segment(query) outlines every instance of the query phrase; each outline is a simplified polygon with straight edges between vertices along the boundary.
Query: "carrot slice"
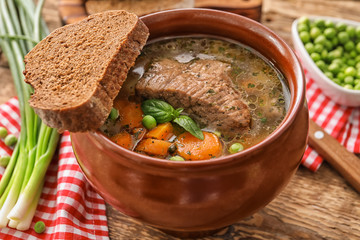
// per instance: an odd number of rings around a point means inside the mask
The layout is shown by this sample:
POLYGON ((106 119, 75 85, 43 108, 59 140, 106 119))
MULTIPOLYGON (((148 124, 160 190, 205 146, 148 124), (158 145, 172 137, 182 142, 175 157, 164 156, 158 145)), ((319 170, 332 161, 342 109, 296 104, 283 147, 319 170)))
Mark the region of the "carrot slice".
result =
POLYGON ((148 132, 145 137, 148 138, 154 138, 160 140, 168 140, 174 135, 173 131, 174 129, 171 123, 169 122, 164 123, 160 124, 148 132))
POLYGON ((201 140, 195 137, 188 132, 186 132, 180 135, 179 135, 175 142, 177 146, 177 154, 187 160, 203 160, 221 156, 222 151, 222 145, 219 138, 215 134, 207 132, 203 132, 204 136, 204 140, 201 140))
POLYGON ((134 144, 134 142, 131 135, 127 132, 123 131, 111 137, 110 136, 110 141, 111 140, 117 144, 127 149, 131 150, 133 148, 134 144))
POLYGON ((121 127, 122 125, 131 129, 137 127, 142 127, 142 122, 143 114, 140 103, 133 102, 123 98, 116 98, 114 102, 114 108, 115 108, 119 111, 121 127))
POLYGON ((157 156, 166 157, 168 154, 168 149, 172 143, 165 141, 156 139, 152 139, 148 138, 141 141, 140 141, 135 150, 141 152, 143 152, 149 155, 153 156, 157 156))

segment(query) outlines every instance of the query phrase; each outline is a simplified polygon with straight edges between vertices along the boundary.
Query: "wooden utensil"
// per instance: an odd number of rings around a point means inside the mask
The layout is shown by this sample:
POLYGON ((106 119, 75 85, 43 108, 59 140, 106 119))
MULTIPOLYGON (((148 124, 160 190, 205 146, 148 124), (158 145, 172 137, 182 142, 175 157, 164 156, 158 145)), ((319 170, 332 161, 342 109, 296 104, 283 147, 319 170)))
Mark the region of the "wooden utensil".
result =
POLYGON ((309 145, 313 148, 343 176, 353 187, 355 189, 360 193, 360 159, 352 153, 350 152, 343 146, 334 138, 325 132, 321 127, 317 125, 314 121, 310 120, 309 139, 309 145))

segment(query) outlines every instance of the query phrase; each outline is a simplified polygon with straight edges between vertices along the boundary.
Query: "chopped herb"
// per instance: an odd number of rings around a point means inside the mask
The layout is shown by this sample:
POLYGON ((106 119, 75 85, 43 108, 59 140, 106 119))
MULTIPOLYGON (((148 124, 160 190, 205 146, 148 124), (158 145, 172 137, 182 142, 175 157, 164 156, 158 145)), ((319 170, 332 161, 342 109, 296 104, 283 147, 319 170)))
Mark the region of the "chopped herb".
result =
POLYGON ((218 48, 219 52, 223 53, 225 50, 225 48, 221 47, 218 48))
POLYGON ((236 108, 237 107, 233 106, 228 109, 230 110, 235 110, 236 108))
POLYGON ((262 123, 263 123, 267 122, 267 118, 265 117, 260 119, 262 123))
POLYGON ((254 76, 256 76, 260 73, 258 72, 253 72, 252 75, 254 76))
POLYGON ((213 89, 209 89, 207 92, 207 93, 212 94, 216 93, 215 92, 213 89))
POLYGON ((189 151, 186 152, 188 153, 186 154, 191 155, 191 152, 189 151))
POLYGON ((249 83, 248 86, 248 88, 254 88, 255 86, 255 84, 251 83, 249 83))

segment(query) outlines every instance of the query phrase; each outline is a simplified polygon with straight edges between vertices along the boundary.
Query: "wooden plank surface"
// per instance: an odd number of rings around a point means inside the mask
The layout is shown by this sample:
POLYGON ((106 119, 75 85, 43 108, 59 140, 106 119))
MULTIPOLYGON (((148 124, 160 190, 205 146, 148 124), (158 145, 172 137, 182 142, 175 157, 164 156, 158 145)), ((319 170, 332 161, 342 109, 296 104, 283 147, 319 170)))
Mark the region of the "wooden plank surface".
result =
MULTIPOLYGON (((315 174, 303 167, 300 167, 293 179, 280 195, 266 207, 254 215, 236 223, 213 236, 202 238, 207 240, 220 239, 324 239, 330 240, 345 239, 360 239, 360 195, 356 193, 334 169, 325 162, 315 174)), ((297 17, 305 14, 310 15, 323 15, 346 18, 360 21, 360 1, 310 0, 263 0, 262 22, 282 37, 291 45, 290 30, 292 21, 297 17)), ((111 239, 142 239, 147 240, 176 239, 154 228, 145 225, 123 215, 107 205, 108 222, 111 239)), ((5 60, 0 58, 0 105, 15 94, 7 64, 5 60)), ((47 0, 44 11, 44 17, 52 30, 61 25, 57 9, 57 0, 47 0)))

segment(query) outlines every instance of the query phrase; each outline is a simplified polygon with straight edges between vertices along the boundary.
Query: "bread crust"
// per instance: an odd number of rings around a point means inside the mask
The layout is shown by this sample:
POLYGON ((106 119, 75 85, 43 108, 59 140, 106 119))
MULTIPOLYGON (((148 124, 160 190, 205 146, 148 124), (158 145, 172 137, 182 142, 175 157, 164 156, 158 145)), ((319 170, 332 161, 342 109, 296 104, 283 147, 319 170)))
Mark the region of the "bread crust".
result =
MULTIPOLYGON (((142 48, 145 44, 149 34, 148 29, 145 25, 136 15, 128 13, 124 11, 110 11, 102 13, 96 14, 90 16, 86 19, 74 24, 65 26, 56 30, 38 44, 25 58, 25 81, 31 85, 34 89, 34 93, 30 98, 29 103, 39 117, 50 127, 57 128, 59 132, 66 130, 73 132, 80 132, 96 130, 102 125, 108 116, 112 108, 114 99, 120 90, 129 70, 133 65, 142 48), (39 71, 39 62, 52 66, 59 66, 51 63, 52 59, 47 56, 46 62, 42 62, 44 57, 44 52, 52 46, 56 47, 56 38, 57 34, 63 34, 71 31, 97 27, 101 28, 105 26, 94 24, 94 21, 98 22, 111 21, 114 16, 123 15, 132 19, 136 18, 135 22, 128 32, 123 36, 116 36, 122 39, 113 51, 105 54, 111 55, 109 59, 103 59, 104 64, 100 70, 104 70, 94 79, 89 80, 86 84, 92 86, 89 93, 85 97, 81 95, 78 99, 72 95, 71 104, 68 104, 66 95, 62 98, 61 93, 62 89, 66 89, 68 95, 69 91, 68 86, 59 80, 63 73, 55 77, 50 74, 45 74, 39 71), (64 103, 60 106, 57 101, 52 99, 52 92, 47 92, 52 90, 57 97, 61 96, 60 101, 64 103), (53 82, 48 84, 51 89, 43 83, 46 81, 59 81, 58 85, 53 82)), ((78 89, 82 87, 82 82, 80 82, 86 75, 76 69, 72 69, 74 76, 80 76, 78 89)), ((67 80, 71 86, 76 86, 77 77, 67 80)), ((69 43, 69 48, 71 48, 71 40, 63 40, 69 43)), ((87 41, 91 41, 91 35, 89 40, 84 38, 84 45, 87 41)), ((109 51, 106 45, 104 45, 104 51, 109 51)), ((71 59, 67 59, 70 63, 71 66, 71 59)))

